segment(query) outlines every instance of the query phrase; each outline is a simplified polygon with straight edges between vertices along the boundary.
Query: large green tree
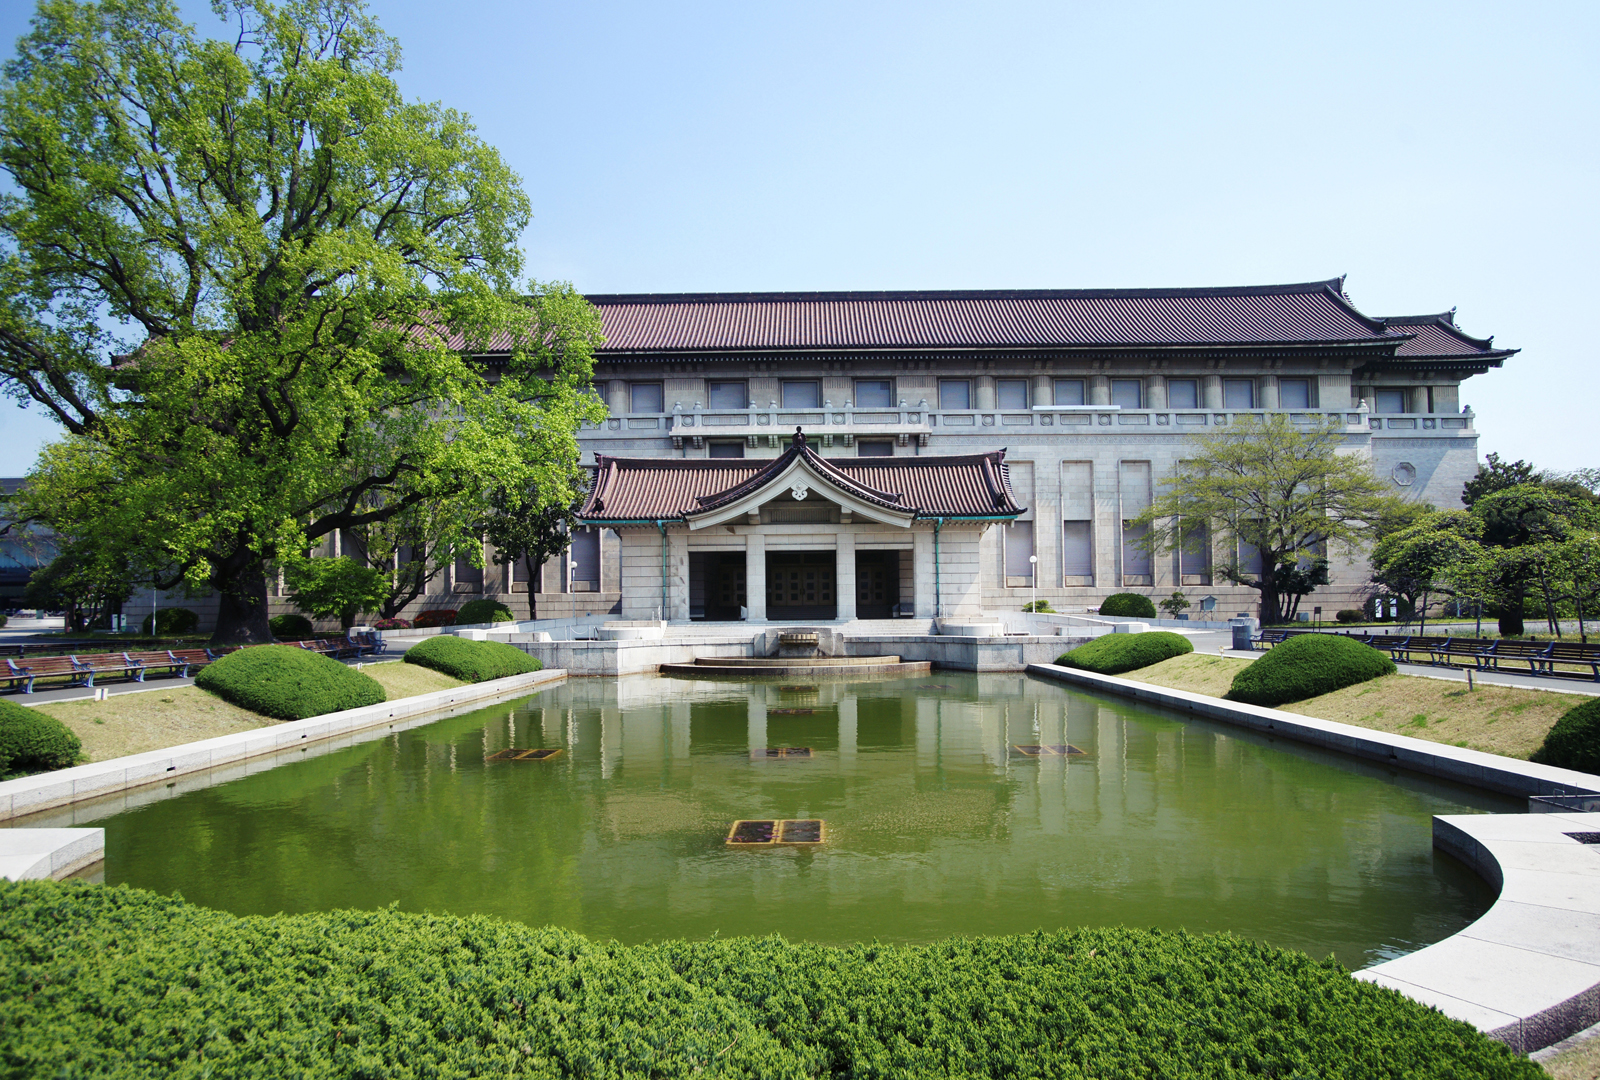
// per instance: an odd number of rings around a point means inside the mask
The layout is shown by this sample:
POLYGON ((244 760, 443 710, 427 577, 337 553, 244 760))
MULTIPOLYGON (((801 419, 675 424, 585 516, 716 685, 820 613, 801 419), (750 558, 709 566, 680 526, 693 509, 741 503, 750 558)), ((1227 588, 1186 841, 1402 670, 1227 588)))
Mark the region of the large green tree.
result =
POLYGON ((1466 511, 1453 510, 1430 513, 1411 525, 1382 537, 1374 547, 1371 556, 1372 580, 1408 602, 1419 614, 1425 631, 1429 598, 1433 595, 1453 592, 1450 570, 1481 555, 1479 539, 1483 531, 1482 520, 1466 511))
POLYGON ((1199 526, 1207 530, 1213 544, 1230 553, 1217 567, 1226 579, 1259 591, 1262 623, 1288 622, 1301 596, 1326 579, 1326 555, 1334 547, 1349 548, 1371 537, 1381 521, 1394 515, 1393 502, 1364 457, 1342 451, 1345 438, 1342 426, 1292 422, 1280 413, 1263 419, 1240 422, 1214 434, 1194 436, 1175 472, 1163 482, 1163 490, 1132 525, 1149 527, 1143 542, 1153 550, 1170 551, 1188 542, 1199 526), (1238 554, 1242 543, 1261 552, 1260 573, 1241 565, 1238 554))
POLYGON ((267 641, 267 570, 331 532, 385 521, 427 501, 478 498, 496 486, 540 484, 554 495, 577 463, 576 426, 604 415, 587 388, 600 329, 596 311, 566 286, 522 286, 518 238, 531 213, 519 180, 464 116, 436 104, 405 102, 395 82, 400 49, 356 0, 241 0, 216 9, 229 20, 226 41, 199 36, 168 0, 44 0, 0 87, 0 163, 12 185, 0 201, 0 387, 49 411, 94 463, 100 480, 88 491, 44 462, 29 479, 26 507, 68 535, 96 535, 131 566, 219 593, 218 641, 267 641), (507 359, 490 370, 471 359, 492 347, 507 359))

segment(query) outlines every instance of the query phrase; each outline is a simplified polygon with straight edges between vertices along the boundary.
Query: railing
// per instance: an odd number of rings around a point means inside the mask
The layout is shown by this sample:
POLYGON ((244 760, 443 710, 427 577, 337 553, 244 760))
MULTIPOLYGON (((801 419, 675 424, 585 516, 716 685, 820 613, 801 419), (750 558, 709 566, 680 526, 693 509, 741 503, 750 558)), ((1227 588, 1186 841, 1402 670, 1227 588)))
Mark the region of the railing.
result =
POLYGON ((859 408, 847 401, 840 407, 828 402, 817 408, 786 408, 773 404, 742 409, 703 409, 698 403, 688 409, 678 402, 671 412, 615 414, 599 425, 586 425, 585 431, 672 438, 678 448, 686 438, 700 446, 705 439, 744 438, 752 447, 766 441, 779 446, 797 426, 829 447, 837 437, 850 446, 858 438, 896 438, 902 446, 914 439, 925 446, 931 434, 968 434, 987 428, 1006 430, 1032 429, 1075 434, 1092 433, 1113 434, 1128 428, 1164 429, 1181 432, 1224 428, 1252 419, 1284 414, 1294 423, 1325 422, 1353 433, 1403 431, 1408 433, 1457 436, 1474 433, 1474 414, 1373 414, 1365 407, 1343 410, 1128 409, 1106 405, 1070 406, 1037 406, 1027 409, 936 409, 923 401, 886 408, 859 408))

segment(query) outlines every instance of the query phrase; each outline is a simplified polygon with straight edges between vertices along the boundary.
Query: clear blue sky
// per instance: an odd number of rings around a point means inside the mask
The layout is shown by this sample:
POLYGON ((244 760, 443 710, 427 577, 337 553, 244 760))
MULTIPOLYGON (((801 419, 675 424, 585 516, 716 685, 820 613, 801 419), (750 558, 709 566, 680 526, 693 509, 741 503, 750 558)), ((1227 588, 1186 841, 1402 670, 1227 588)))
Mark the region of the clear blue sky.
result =
MULTIPOLYGON (((524 178, 537 215, 524 240, 530 274, 592 291, 1136 287, 1259 284, 1348 276, 1349 295, 1368 314, 1415 314, 1457 307, 1460 326, 1524 352, 1463 388, 1489 451, 1559 469, 1597 465, 1591 309, 1597 290, 1596 130, 1600 8, 1592 4, 898 4, 428 3, 379 0, 373 9, 405 48, 404 92, 466 111, 524 178)), ((4 405, 0 475, 23 473, 52 427, 4 405)), ((0 9, 0 38, 12 43, 25 29, 30 7, 15 0, 0 9)), ((201 28, 220 27, 204 4, 186 4, 201 28)))

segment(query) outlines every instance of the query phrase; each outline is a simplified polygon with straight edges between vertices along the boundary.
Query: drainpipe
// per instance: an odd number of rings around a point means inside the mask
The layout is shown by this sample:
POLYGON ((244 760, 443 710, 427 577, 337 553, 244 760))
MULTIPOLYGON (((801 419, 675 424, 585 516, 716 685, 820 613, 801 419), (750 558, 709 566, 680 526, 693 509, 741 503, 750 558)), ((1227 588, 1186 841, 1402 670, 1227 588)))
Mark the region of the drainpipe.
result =
POLYGON ((935 597, 935 612, 936 618, 942 618, 942 592, 940 574, 940 560, 939 556, 940 532, 945 519, 943 517, 933 518, 934 526, 935 597))
POLYGON ((662 550, 661 580, 661 609, 663 620, 670 620, 670 611, 668 603, 668 541, 666 525, 663 520, 658 519, 654 522, 661 535, 662 550))

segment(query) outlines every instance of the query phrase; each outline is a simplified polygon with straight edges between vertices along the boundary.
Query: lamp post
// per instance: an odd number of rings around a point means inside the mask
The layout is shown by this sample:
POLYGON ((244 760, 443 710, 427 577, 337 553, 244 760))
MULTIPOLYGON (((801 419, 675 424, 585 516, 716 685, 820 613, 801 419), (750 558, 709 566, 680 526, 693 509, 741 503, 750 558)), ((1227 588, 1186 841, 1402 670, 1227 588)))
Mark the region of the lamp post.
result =
POLYGON ((1036 615, 1038 614, 1037 601, 1037 555, 1030 555, 1029 559, 1030 565, 1030 573, 1032 584, 1032 612, 1036 615))
POLYGON ((576 595, 573 575, 577 565, 576 561, 570 558, 570 550, 567 556, 567 586, 571 602, 571 616, 574 623, 573 632, 576 636, 576 595))

